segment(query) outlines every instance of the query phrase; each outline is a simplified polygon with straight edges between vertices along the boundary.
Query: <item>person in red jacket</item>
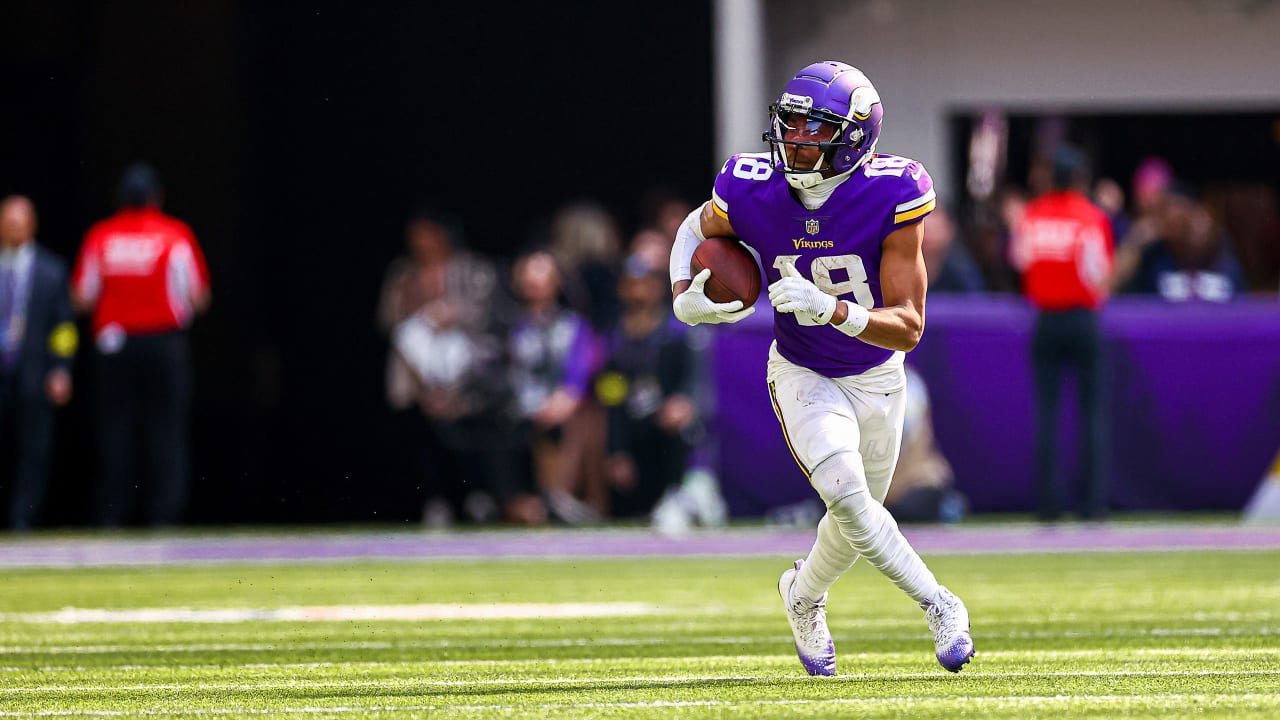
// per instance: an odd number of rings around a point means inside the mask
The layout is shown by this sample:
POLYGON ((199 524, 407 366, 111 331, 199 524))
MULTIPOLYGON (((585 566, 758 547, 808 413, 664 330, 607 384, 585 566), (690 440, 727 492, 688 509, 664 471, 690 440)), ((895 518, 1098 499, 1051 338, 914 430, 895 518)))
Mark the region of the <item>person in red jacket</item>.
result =
POLYGON ((146 514, 148 524, 161 526, 179 523, 186 501, 189 483, 187 432, 191 386, 186 330, 195 314, 205 311, 210 301, 210 281, 203 254, 189 226, 160 211, 163 194, 158 174, 148 165, 136 164, 124 171, 119 188, 119 212, 89 228, 72 274, 72 302, 80 312, 92 312, 95 380, 99 421, 100 477, 94 513, 98 525, 113 527, 127 523, 134 503, 133 455, 135 432, 141 430, 147 446, 150 470, 146 514))
POLYGON ((1082 483, 1079 488, 1079 514, 1085 520, 1103 519, 1107 511, 1107 484, 1104 478, 1108 434, 1103 349, 1097 313, 1107 298, 1113 264, 1113 237, 1109 218, 1087 198, 1088 172, 1084 156, 1075 148, 1064 144, 1054 154, 1052 190, 1029 203, 1011 244, 1012 263, 1022 274, 1022 292, 1038 311, 1032 345, 1037 405, 1037 516, 1048 523, 1059 518, 1064 506, 1059 480, 1056 442, 1062 370, 1072 368, 1078 373, 1081 411, 1084 419, 1082 483))

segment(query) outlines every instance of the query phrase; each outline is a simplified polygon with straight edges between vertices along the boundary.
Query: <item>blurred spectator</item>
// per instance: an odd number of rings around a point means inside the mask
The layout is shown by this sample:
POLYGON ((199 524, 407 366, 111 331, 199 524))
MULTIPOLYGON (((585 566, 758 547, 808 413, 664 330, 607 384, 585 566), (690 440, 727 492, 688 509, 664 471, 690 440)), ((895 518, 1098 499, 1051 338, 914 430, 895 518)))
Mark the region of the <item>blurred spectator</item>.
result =
POLYGON ((508 349, 516 411, 530 449, 535 483, 544 496, 554 518, 571 525, 602 520, 607 502, 598 472, 593 477, 583 471, 585 439, 590 433, 588 414, 580 412, 590 382, 593 338, 587 323, 578 313, 560 306, 561 277, 553 257, 546 251, 537 251, 518 257, 513 270, 513 286, 521 308, 510 331, 508 349), (588 479, 596 479, 596 487, 580 487, 588 479))
POLYGON ((1113 238, 1118 241, 1126 236, 1132 222, 1125 208, 1125 199, 1124 190, 1118 182, 1109 178, 1101 178, 1095 183, 1093 191, 1093 203, 1107 215, 1111 223, 1113 238))
POLYGON ((1076 148, 1064 144, 1058 147, 1053 157, 1052 190, 1028 204, 1011 246, 1012 264, 1022 271, 1023 292, 1038 311, 1032 346, 1037 407, 1037 437, 1036 458, 1039 519, 1047 521, 1057 520, 1064 505, 1059 488, 1057 440, 1062 370, 1069 367, 1078 372, 1081 410, 1084 418, 1083 475, 1079 496, 1081 516, 1086 519, 1103 519, 1107 510, 1106 484, 1103 478, 1107 439, 1103 347, 1096 313, 1108 297, 1113 249, 1109 219, 1083 193, 1088 186, 1086 159, 1076 148))
POLYGON ((956 241, 956 228, 953 219, 945 209, 938 207, 927 217, 922 249, 929 285, 929 291, 936 293, 971 293, 982 292, 985 288, 982 274, 964 244, 956 241))
POLYGON ((1138 220, 1159 216, 1163 209, 1164 202, 1174 181, 1173 169, 1165 159, 1157 156, 1148 156, 1140 162, 1133 175, 1132 186, 1134 209, 1138 220))
POLYGON ((1006 186, 1000 190, 994 203, 984 203, 976 206, 972 226, 972 256, 982 273, 986 290, 996 292, 1015 292, 1018 288, 1018 278, 1009 261, 1009 244, 1013 230, 1020 221, 1027 202, 1026 193, 1023 189, 1013 186, 1006 186))
POLYGON ((675 233, 693 207, 689 202, 668 191, 654 189, 645 194, 642 212, 642 223, 644 227, 655 229, 668 238, 674 238, 675 233))
MULTIPOLYGON (((668 311, 668 320, 675 332, 684 336, 692 354, 692 399, 701 412, 700 421, 684 434, 692 445, 683 477, 678 487, 669 488, 653 511, 654 524, 661 533, 676 534, 685 531, 695 522, 705 527, 717 527, 727 523, 728 513, 714 468, 717 449, 715 436, 705 428, 715 420, 710 414, 716 406, 708 359, 712 331, 706 326, 688 327, 668 311)), ((667 267, 676 231, 692 209, 690 204, 672 195, 654 191, 648 195, 645 214, 647 224, 633 238, 628 249, 630 262, 656 268, 667 267)))
POLYGON ((615 220, 604 208, 593 203, 582 202, 566 206, 558 211, 551 223, 549 248, 563 275, 563 292, 570 308, 587 318, 595 331, 607 333, 616 324, 618 313, 616 287, 621 241, 615 220))
MULTIPOLYGON (((599 371, 607 354, 607 341, 617 323, 619 311, 617 284, 621 240, 616 222, 610 213, 599 205, 591 202, 578 202, 561 207, 552 219, 548 247, 561 272, 562 294, 568 307, 587 319, 591 328, 593 338, 589 366, 592 377, 599 371)), ((573 422, 582 426, 582 432, 573 439, 581 444, 581 449, 573 452, 578 458, 579 486, 592 494, 589 503, 597 508, 607 504, 604 489, 605 456, 607 441, 607 413, 591 393, 583 398, 573 422)))
POLYGON ((425 208, 415 212, 406 226, 407 256, 392 262, 384 280, 379 311, 380 326, 390 335, 392 349, 387 368, 387 399, 391 408, 403 411, 415 404, 427 422, 424 428, 413 415, 398 415, 407 455, 419 459, 413 471, 426 476, 428 500, 424 510, 424 523, 433 526, 448 525, 461 510, 472 522, 488 522, 503 518, 523 525, 545 522, 545 507, 526 487, 514 424, 509 416, 510 390, 503 368, 502 331, 494 322, 505 313, 495 310, 499 303, 497 273, 490 262, 459 247, 462 233, 450 216, 425 208))
POLYGON ((1266 182, 1233 182, 1217 189, 1213 196, 1214 206, 1221 209, 1222 224, 1229 235, 1235 242, 1234 246, 1249 290, 1272 296, 1280 289, 1280 193, 1266 182))
POLYGON ((1173 302, 1193 300, 1224 302, 1244 291, 1243 273, 1230 247, 1230 241, 1218 227, 1204 205, 1184 190, 1178 189, 1167 194, 1154 237, 1147 225, 1134 231, 1118 252, 1118 272, 1132 273, 1131 280, 1119 275, 1115 281, 1126 292, 1154 294, 1173 302))
POLYGON ((669 257, 674 235, 669 236, 654 228, 643 228, 634 236, 628 249, 630 255, 638 257, 651 266, 661 266, 669 257))
POLYGON ((934 434, 928 388, 922 376, 911 366, 906 365, 906 405, 900 455, 884 504, 899 522, 957 522, 963 518, 967 503, 964 497, 954 487, 954 473, 952 467, 937 445, 934 434))
POLYGON ((628 255, 638 255, 654 267, 661 267, 668 262, 671 247, 677 230, 692 208, 690 204, 675 196, 662 191, 652 191, 646 195, 643 211, 642 227, 633 237, 628 248, 628 255))
POLYGON ((693 401, 694 358, 683 331, 669 320, 670 289, 665 264, 651 265, 639 256, 630 256, 618 286, 623 309, 618 329, 613 336, 609 361, 595 383, 600 402, 609 409, 609 449, 607 476, 611 489, 611 513, 618 517, 637 517, 649 514, 667 489, 679 484, 686 470, 689 448, 688 435, 700 419, 693 401))
POLYGON ((1116 227, 1112 229, 1116 244, 1115 268, 1112 280, 1112 291, 1120 291, 1133 279, 1144 251, 1162 235, 1169 192, 1174 180, 1171 166, 1162 157, 1150 156, 1141 161, 1134 173, 1132 183, 1133 201, 1135 215, 1123 229, 1116 227))
POLYGON ((119 212, 91 227, 84 239, 72 278, 72 300, 78 311, 91 312, 95 351, 94 359, 101 460, 99 490, 94 509, 98 525, 113 527, 125 524, 132 509, 137 479, 134 468, 135 433, 140 427, 148 450, 151 469, 145 509, 148 524, 162 526, 180 522, 189 492, 188 426, 191 391, 191 369, 186 330, 195 314, 203 312, 210 303, 209 276, 202 252, 189 226, 161 211, 163 192, 158 174, 149 166, 137 163, 125 170, 118 189, 119 212))
POLYGON ((35 207, 27 197, 11 196, 0 202, 0 458, 6 458, 0 473, 11 475, 8 521, 12 530, 29 530, 38 520, 46 489, 55 408, 67 405, 72 393, 70 364, 76 350, 77 336, 68 294, 66 263, 35 242, 37 222, 35 207))

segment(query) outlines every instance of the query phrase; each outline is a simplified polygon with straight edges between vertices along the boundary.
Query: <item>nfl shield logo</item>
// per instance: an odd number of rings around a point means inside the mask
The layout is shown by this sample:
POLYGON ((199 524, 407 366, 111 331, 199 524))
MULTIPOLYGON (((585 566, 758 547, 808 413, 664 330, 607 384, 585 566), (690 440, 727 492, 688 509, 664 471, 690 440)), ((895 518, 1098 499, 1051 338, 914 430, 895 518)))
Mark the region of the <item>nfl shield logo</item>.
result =
POLYGON ((815 219, 807 219, 805 225, 806 233, 810 235, 816 235, 819 231, 819 220, 815 219))

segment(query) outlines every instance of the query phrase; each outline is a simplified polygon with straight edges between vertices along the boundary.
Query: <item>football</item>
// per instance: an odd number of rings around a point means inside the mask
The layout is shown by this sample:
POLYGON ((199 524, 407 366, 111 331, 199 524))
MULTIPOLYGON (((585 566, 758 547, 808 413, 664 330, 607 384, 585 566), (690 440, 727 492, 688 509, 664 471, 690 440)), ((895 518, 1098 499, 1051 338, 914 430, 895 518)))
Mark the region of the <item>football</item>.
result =
POLYGON ((762 280, 759 266, 751 252, 737 238, 721 237, 710 237, 697 246, 691 262, 692 276, 696 277, 704 268, 710 268, 712 273, 705 286, 704 291, 708 298, 717 303, 724 303, 741 300, 745 308, 754 305, 760 293, 762 280))

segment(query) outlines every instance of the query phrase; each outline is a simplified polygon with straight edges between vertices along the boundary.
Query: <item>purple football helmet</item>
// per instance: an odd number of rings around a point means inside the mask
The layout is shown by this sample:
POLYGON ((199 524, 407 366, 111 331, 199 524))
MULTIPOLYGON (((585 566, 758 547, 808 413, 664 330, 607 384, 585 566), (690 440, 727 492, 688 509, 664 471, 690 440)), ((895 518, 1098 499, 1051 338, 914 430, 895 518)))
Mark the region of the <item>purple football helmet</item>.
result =
POLYGON ((770 145, 775 167, 783 173, 810 173, 830 167, 838 174, 854 169, 871 156, 880 133, 883 111, 879 95, 872 84, 860 70, 842 62, 825 61, 812 64, 799 71, 787 84, 779 97, 770 107, 770 128, 762 137, 770 145), (788 165, 784 145, 817 146, 822 150, 822 157, 814 168, 793 168, 788 165), (829 141, 807 141, 784 140, 784 133, 797 127, 796 122, 804 122, 808 134, 818 135, 823 123, 835 127, 835 132, 829 141))

